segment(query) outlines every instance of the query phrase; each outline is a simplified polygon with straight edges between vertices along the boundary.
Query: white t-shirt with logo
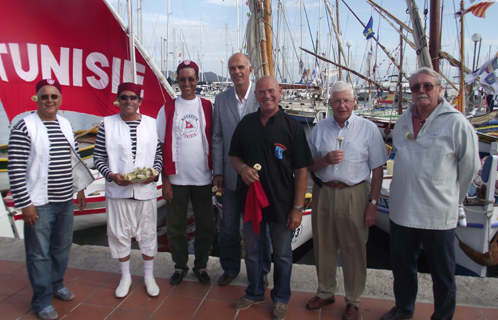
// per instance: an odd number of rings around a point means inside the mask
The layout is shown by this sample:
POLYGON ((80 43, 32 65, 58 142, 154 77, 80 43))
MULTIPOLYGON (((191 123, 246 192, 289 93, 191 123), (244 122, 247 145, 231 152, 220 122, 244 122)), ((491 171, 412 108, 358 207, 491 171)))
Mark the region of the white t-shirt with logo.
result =
POLYGON ((175 107, 176 119, 175 128, 172 134, 179 133, 177 149, 178 151, 178 160, 176 164, 178 174, 168 176, 170 183, 176 185, 194 185, 198 186, 211 184, 212 180, 212 175, 211 171, 206 169, 203 143, 202 138, 204 133, 202 131, 199 111, 202 110, 200 99, 197 97, 192 100, 186 100, 178 96, 175 107))

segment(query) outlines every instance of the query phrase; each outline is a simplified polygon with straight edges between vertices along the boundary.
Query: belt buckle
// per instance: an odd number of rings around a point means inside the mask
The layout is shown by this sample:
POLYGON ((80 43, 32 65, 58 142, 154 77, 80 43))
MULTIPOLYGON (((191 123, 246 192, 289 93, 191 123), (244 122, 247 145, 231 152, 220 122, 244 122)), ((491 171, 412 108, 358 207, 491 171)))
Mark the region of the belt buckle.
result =
POLYGON ((335 182, 331 182, 332 189, 335 190, 340 190, 341 188, 339 183, 335 182))

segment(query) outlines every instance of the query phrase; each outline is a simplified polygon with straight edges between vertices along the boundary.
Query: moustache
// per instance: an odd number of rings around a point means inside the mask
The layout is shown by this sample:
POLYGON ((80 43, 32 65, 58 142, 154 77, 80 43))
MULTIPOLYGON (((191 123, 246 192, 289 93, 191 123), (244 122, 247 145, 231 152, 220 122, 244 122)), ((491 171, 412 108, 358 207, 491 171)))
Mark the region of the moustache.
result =
POLYGON ((421 94, 417 97, 417 101, 419 99, 424 99, 424 98, 428 99, 429 97, 429 96, 425 94, 421 94))

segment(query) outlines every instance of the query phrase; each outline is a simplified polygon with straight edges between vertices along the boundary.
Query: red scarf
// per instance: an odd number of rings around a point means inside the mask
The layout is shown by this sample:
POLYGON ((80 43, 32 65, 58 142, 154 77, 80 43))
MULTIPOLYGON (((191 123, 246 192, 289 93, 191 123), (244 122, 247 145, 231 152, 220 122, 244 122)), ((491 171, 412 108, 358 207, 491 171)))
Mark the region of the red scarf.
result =
POLYGON ((257 234, 261 233, 260 232, 260 223, 262 220, 262 208, 269 206, 269 202, 260 181, 256 181, 250 185, 249 190, 247 194, 246 202, 244 214, 244 223, 252 220, 253 231, 257 234))

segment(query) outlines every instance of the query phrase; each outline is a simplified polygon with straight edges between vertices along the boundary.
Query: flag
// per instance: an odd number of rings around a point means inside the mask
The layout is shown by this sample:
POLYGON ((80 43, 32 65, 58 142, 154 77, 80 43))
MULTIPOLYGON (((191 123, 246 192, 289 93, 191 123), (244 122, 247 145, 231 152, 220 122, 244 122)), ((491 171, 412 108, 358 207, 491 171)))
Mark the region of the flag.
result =
POLYGON ((495 76, 494 72, 490 72, 486 77, 481 77, 481 83, 489 86, 493 88, 495 92, 498 92, 498 83, 496 75, 495 76))
POLYGON ((314 79, 320 75, 320 70, 319 66, 316 66, 315 70, 314 68, 311 74, 311 79, 314 79))
POLYGON ((304 64, 302 60, 300 60, 299 63, 299 74, 302 75, 302 79, 303 78, 305 77, 304 70, 305 72, 304 65, 304 64))
POLYGON ((472 73, 466 75, 465 78, 465 82, 469 84, 473 82, 477 77, 481 76, 481 80, 486 77, 490 74, 494 72, 494 70, 498 69, 498 59, 496 56, 491 59, 487 61, 477 70, 472 73))
POLYGON ((373 37, 375 33, 372 31, 373 25, 373 18, 371 15, 371 17, 363 32, 364 36, 368 39, 372 38, 373 37))
POLYGON ((460 91, 456 98, 450 103, 453 107, 454 105, 456 109, 463 113, 463 106, 462 91, 460 91))
POLYGON ((366 59, 367 62, 371 61, 375 56, 373 49, 373 40, 372 38, 368 38, 367 42, 367 46, 366 48, 367 52, 366 59))
POLYGON ((484 18, 485 16, 485 14, 486 10, 496 1, 491 1, 493 2, 483 2, 473 5, 464 11, 463 14, 464 15, 469 12, 471 12, 477 17, 484 18))

